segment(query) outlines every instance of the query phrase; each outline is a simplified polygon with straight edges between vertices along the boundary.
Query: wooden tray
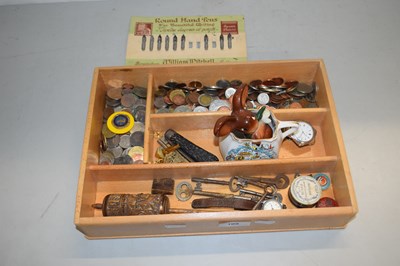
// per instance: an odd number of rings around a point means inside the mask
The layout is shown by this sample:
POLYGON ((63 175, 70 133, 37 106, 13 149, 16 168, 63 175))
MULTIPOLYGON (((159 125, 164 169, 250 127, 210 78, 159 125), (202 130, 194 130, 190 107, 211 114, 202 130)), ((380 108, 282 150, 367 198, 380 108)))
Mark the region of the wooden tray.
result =
MULTIPOLYGON (((109 67, 95 68, 87 117, 76 203, 75 220, 76 228, 89 239, 104 238, 143 237, 258 232, 342 228, 357 214, 357 206, 351 176, 332 94, 323 60, 294 60, 292 61, 260 61, 241 63, 224 63, 193 65, 109 67), (228 80, 239 79, 246 83, 256 79, 263 79, 282 76, 285 80, 296 80, 307 83, 316 82, 318 86, 317 99, 319 108, 289 109, 277 109, 274 113, 279 120, 304 120, 310 122, 317 131, 315 145, 299 148, 291 141, 284 141, 278 159, 246 161, 223 161, 219 150, 218 143, 212 132, 216 120, 227 112, 156 114, 153 105, 153 94, 155 89, 171 79, 187 83, 192 80, 199 80, 206 84, 214 84, 219 79, 223 78, 228 80), (299 209, 294 207, 287 198, 287 190, 281 191, 288 209, 276 211, 234 211, 226 209, 217 212, 185 214, 172 214, 118 217, 102 217, 101 211, 93 209, 91 204, 102 201, 105 195, 112 193, 150 193, 153 178, 172 177, 176 182, 189 181, 191 177, 199 177, 218 178, 228 180, 232 175, 263 176, 274 176, 278 173, 285 173, 293 180, 295 173, 309 174, 318 172, 328 173, 332 181, 332 186, 322 195, 334 197, 341 207, 299 209), (99 142, 101 138, 102 119, 108 80, 117 79, 148 88, 147 99, 144 157, 145 164, 137 165, 99 165, 99 142), (172 164, 154 164, 157 145, 157 136, 169 128, 172 128, 195 143, 211 152, 219 157, 220 162, 207 162, 172 164)), ((178 201, 175 196, 169 196, 172 208, 190 208, 190 201, 184 202, 178 201)), ((208 185, 206 190, 228 192, 226 186, 208 185)))

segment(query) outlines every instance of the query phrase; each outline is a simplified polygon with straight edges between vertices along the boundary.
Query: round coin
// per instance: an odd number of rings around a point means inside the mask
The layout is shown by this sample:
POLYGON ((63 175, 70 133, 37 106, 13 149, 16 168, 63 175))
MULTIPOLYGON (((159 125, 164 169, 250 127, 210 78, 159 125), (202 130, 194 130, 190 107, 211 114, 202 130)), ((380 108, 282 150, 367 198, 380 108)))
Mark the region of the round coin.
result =
POLYGON ((297 91, 301 93, 306 94, 310 93, 314 91, 314 89, 312 85, 310 85, 303 83, 298 83, 297 87, 296 88, 297 91))
POLYGON ((141 87, 134 87, 132 91, 134 94, 141 98, 146 98, 147 96, 147 88, 141 87))
POLYGON ((106 124, 103 124, 102 130, 102 134, 107 138, 111 138, 116 135, 114 134, 116 133, 111 132, 108 128, 106 124))
POLYGON ((114 158, 117 158, 121 156, 123 151, 124 150, 120 147, 118 146, 114 148, 109 148, 108 151, 110 151, 114 156, 114 158))
POLYGON ((118 146, 120 142, 120 136, 118 135, 114 135, 113 137, 109 138, 107 138, 107 147, 110 148, 114 148, 118 146))
POLYGON ((139 146, 143 147, 144 145, 144 132, 142 131, 137 131, 133 133, 132 133, 130 137, 130 146, 139 146))
POLYGON ((144 123, 140 122, 135 122, 134 126, 130 132, 133 133, 139 131, 143 132, 145 131, 145 127, 144 123))
POLYGON ((257 97, 258 104, 259 103, 263 105, 269 104, 268 103, 270 99, 268 94, 266 93, 260 93, 257 97))
POLYGON ((124 84, 122 80, 116 79, 112 79, 108 81, 107 84, 110 88, 122 88, 123 84, 124 84))
POLYGON ((122 89, 120 88, 112 88, 108 90, 107 91, 107 95, 110 99, 115 100, 120 100, 122 96, 122 89))
POLYGON ((227 88, 225 91, 225 97, 228 99, 235 94, 236 90, 235 88, 229 87, 231 88, 227 88))
POLYGON ((123 135, 121 136, 120 137, 119 146, 124 149, 126 149, 130 147, 131 146, 130 143, 130 135, 123 135))
POLYGON ((199 104, 205 107, 207 107, 211 104, 212 98, 212 97, 206 94, 203 94, 199 96, 198 100, 199 104))
POLYGON ((157 109, 161 109, 167 107, 167 103, 165 103, 164 98, 163 96, 158 96, 154 98, 154 105, 157 109))
POLYGON ((185 112, 192 112, 192 109, 187 105, 180 105, 182 106, 177 106, 174 110, 174 112, 182 112, 180 113, 185 112))
POLYGON ((203 106, 198 106, 194 108, 193 112, 208 112, 209 111, 208 108, 207 108, 203 106))
POLYGON ((143 147, 137 146, 135 146, 131 148, 128 154, 133 160, 135 162, 139 160, 142 160, 143 162, 143 154, 144 152, 143 147))
POLYGON ((115 165, 119 165, 132 164, 133 162, 132 158, 128 155, 124 155, 126 156, 122 156, 115 159, 114 163, 115 165))
POLYGON ((121 97, 121 102, 122 106, 129 108, 131 107, 137 102, 138 98, 136 95, 132 94, 126 94, 121 97))
POLYGON ((222 80, 218 80, 216 83, 216 86, 222 88, 227 88, 231 86, 230 82, 228 80, 220 79, 222 80))

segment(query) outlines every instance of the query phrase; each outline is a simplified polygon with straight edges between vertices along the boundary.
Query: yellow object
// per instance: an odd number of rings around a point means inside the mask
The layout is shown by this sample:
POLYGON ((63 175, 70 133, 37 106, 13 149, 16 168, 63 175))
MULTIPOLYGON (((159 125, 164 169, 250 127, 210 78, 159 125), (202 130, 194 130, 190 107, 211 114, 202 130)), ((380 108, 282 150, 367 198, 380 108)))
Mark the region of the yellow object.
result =
POLYGON ((133 116, 129 113, 125 111, 114 112, 108 119, 107 122, 107 126, 110 131, 116 134, 124 134, 128 132, 133 128, 134 124, 134 120, 133 116))

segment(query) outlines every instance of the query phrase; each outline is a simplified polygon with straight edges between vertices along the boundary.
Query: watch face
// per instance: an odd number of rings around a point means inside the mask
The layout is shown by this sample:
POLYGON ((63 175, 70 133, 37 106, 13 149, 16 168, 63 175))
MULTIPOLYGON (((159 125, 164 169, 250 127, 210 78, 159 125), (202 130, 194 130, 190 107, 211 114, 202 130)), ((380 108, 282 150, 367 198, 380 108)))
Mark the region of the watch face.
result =
POLYGON ((283 208, 282 205, 282 204, 275 200, 271 199, 266 201, 265 201, 262 208, 264 209, 262 210, 278 210, 283 208))
POLYGON ((299 126, 298 130, 290 136, 291 138, 300 144, 307 144, 313 140, 315 136, 315 131, 313 127, 308 123, 300 121, 298 122, 299 126))

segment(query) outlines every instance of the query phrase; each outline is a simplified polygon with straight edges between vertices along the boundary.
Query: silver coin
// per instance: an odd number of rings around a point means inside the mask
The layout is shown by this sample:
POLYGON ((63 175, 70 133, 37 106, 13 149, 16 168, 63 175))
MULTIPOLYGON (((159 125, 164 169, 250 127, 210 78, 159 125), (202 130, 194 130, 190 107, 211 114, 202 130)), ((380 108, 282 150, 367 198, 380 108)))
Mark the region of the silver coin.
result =
POLYGON ((160 113, 170 113, 171 112, 169 108, 160 108, 162 109, 158 109, 156 112, 157 114, 160 113))
POLYGON ((145 108, 146 104, 146 99, 141 98, 138 98, 137 102, 136 100, 135 106, 144 106, 145 108))
POLYGON ((308 94, 314 91, 314 89, 312 85, 310 85, 303 83, 299 83, 296 88, 297 91, 304 94, 308 94))
POLYGON ((208 112, 209 111, 208 108, 207 108, 203 106, 198 106, 194 108, 193 112, 208 112))
POLYGON ((126 155, 115 159, 114 164, 116 165, 120 164, 118 165, 123 164, 132 164, 133 162, 132 158, 128 155, 126 155))
POLYGON ((110 138, 107 138, 107 144, 108 148, 114 148, 118 146, 120 142, 120 136, 118 135, 116 135, 110 138))
POLYGON ((115 158, 117 158, 121 157, 123 150, 120 146, 118 146, 114 148, 109 148, 108 151, 112 152, 115 158))
POLYGON ((174 112, 192 112, 192 110, 189 106, 185 105, 183 105, 176 107, 174 110, 174 112))
POLYGON ((143 132, 145 131, 145 127, 144 123, 138 121, 136 122, 135 122, 133 127, 130 132, 133 133, 139 131, 143 132))
POLYGON ((130 135, 122 135, 120 138, 119 145, 121 148, 126 149, 130 147, 131 147, 130 142, 130 135))
POLYGON ((122 95, 129 94, 133 93, 133 92, 132 88, 123 88, 122 91, 122 95))
POLYGON ((129 152, 132 147, 130 147, 128 148, 123 150, 122 155, 122 156, 129 155, 129 152))
POLYGON ((228 80, 220 79, 222 80, 218 80, 216 83, 216 86, 222 88, 227 88, 231 86, 231 84, 228 80))
POLYGON ((130 137, 130 145, 133 146, 139 146, 143 147, 144 145, 144 132, 140 131, 137 131, 133 133, 132 134, 130 137))
POLYGON ((146 114, 145 110, 136 110, 134 117, 135 121, 138 121, 143 123, 145 122, 146 114))
POLYGON ((231 110, 231 105, 228 101, 224 100, 215 100, 211 102, 209 109, 211 111, 218 111, 220 108, 224 108, 224 110, 231 110))

